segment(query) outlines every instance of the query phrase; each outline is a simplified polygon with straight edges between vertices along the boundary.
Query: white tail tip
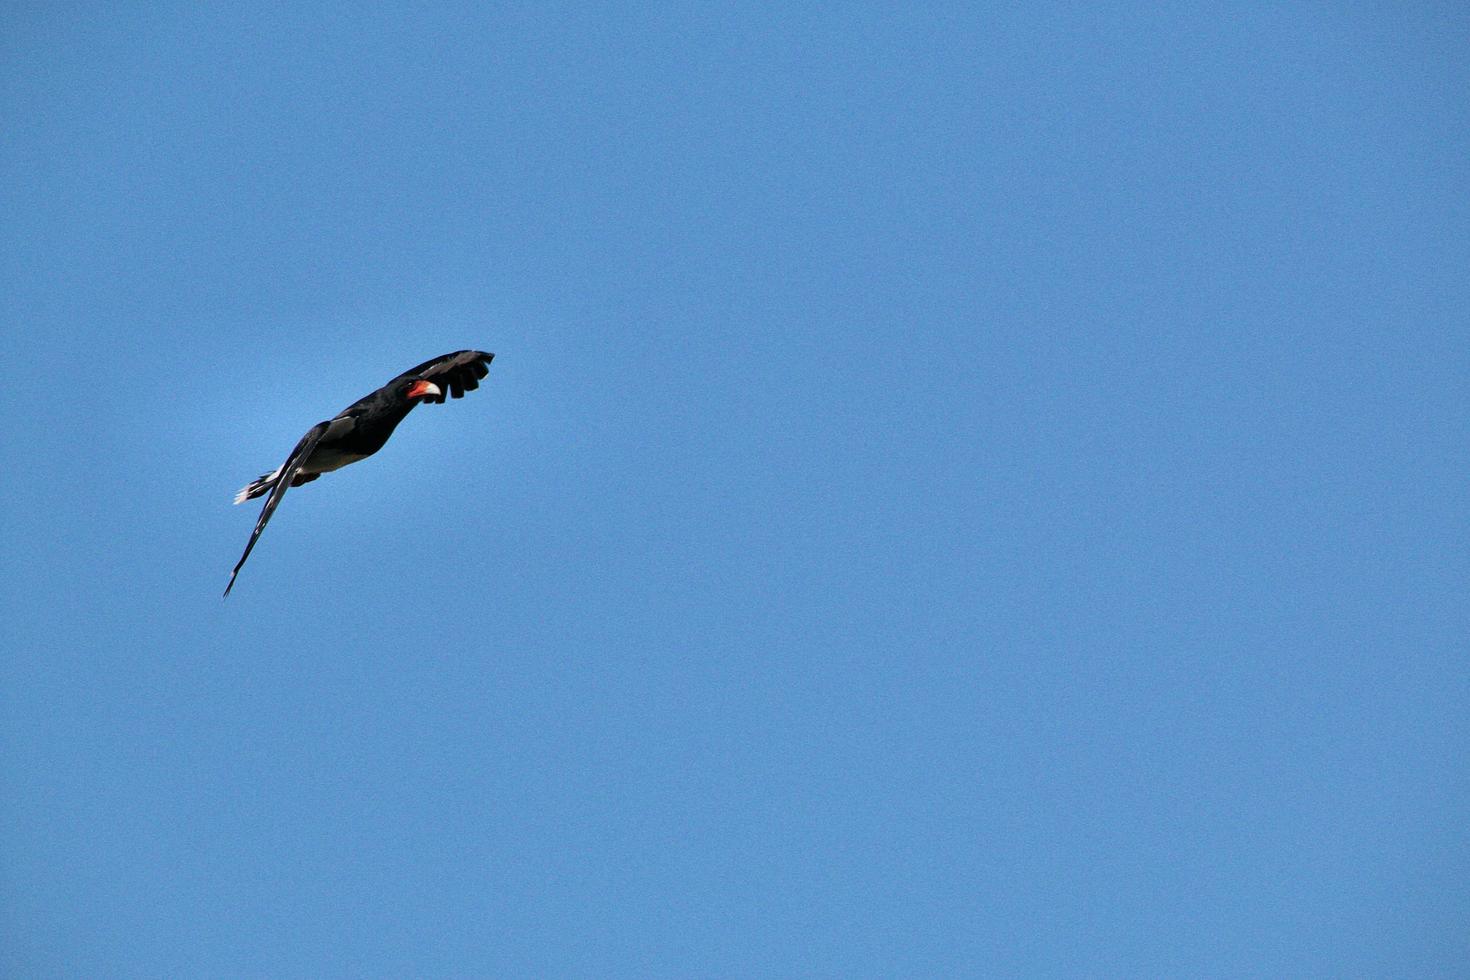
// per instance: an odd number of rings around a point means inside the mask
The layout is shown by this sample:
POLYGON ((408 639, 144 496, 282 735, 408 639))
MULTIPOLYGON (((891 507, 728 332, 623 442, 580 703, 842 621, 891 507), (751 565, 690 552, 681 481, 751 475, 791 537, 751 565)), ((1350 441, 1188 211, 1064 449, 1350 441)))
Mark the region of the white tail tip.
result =
POLYGON ((281 468, 277 468, 274 472, 265 474, 243 487, 236 495, 233 502, 237 505, 263 493, 274 483, 281 473, 281 468))

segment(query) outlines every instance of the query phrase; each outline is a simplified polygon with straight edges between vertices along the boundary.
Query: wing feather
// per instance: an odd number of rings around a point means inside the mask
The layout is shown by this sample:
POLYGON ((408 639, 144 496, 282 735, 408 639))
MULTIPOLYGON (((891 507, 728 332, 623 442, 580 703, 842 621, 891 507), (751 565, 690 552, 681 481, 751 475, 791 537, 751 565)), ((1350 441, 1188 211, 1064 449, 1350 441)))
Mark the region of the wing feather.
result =
POLYGON ((494 354, 475 350, 463 350, 429 360, 397 376, 393 381, 422 378, 433 382, 442 389, 440 396, 424 396, 423 402, 442 403, 449 398, 461 398, 465 392, 475 390, 478 386, 478 380, 485 377, 494 354))
POLYGON ((239 561, 233 570, 224 595, 228 596, 236 578, 285 493, 302 464, 310 455, 322 438, 338 419, 319 423, 307 432, 288 457, 263 508, 247 545, 239 561))

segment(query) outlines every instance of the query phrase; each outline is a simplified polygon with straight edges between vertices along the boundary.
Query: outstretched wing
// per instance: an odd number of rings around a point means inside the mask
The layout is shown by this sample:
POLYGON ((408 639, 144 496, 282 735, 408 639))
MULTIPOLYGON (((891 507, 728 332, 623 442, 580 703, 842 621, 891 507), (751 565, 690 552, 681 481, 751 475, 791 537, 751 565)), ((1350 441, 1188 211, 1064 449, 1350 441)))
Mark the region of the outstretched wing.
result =
POLYGON ((352 424, 350 419, 339 418, 319 423, 305 434, 282 466, 274 487, 266 501, 244 552, 233 570, 224 595, 228 596, 238 573, 249 556, 258 539, 302 464, 311 454, 323 437, 331 429, 352 424))
POLYGON ((390 383, 409 378, 421 378, 434 382, 441 390, 441 394, 422 397, 424 402, 443 403, 448 397, 461 398, 466 391, 472 391, 478 388, 480 380, 488 374, 488 366, 494 357, 493 353, 471 350, 462 350, 427 361, 399 375, 390 383))

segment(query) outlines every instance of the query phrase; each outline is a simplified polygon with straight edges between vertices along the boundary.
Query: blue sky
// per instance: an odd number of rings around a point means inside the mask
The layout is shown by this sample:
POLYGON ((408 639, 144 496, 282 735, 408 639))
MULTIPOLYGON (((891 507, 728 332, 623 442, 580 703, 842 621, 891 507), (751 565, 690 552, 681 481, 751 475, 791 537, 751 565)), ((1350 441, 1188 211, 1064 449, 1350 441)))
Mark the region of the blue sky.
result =
POLYGON ((360 5, 10 4, 0 16, 0 294, 5 490, 0 561, 0 973, 12 976, 1452 976, 1470 959, 1470 810, 1465 511, 1470 23, 1461 4, 1268 5, 360 5), (306 429, 420 360, 467 346, 498 354, 485 387, 462 401, 418 410, 379 456, 289 493, 227 601, 219 595, 256 517, 231 494, 280 462, 306 429))

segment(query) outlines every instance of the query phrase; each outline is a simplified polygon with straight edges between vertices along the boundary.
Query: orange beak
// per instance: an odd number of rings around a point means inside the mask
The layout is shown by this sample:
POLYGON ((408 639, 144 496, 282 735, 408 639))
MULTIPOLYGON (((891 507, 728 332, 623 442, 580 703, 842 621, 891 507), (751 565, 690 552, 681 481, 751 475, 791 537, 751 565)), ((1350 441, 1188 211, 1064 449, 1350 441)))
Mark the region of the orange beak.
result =
POLYGON ((425 380, 420 380, 415 382, 407 391, 407 398, 412 399, 422 397, 426 395, 441 395, 442 391, 438 386, 425 380))

